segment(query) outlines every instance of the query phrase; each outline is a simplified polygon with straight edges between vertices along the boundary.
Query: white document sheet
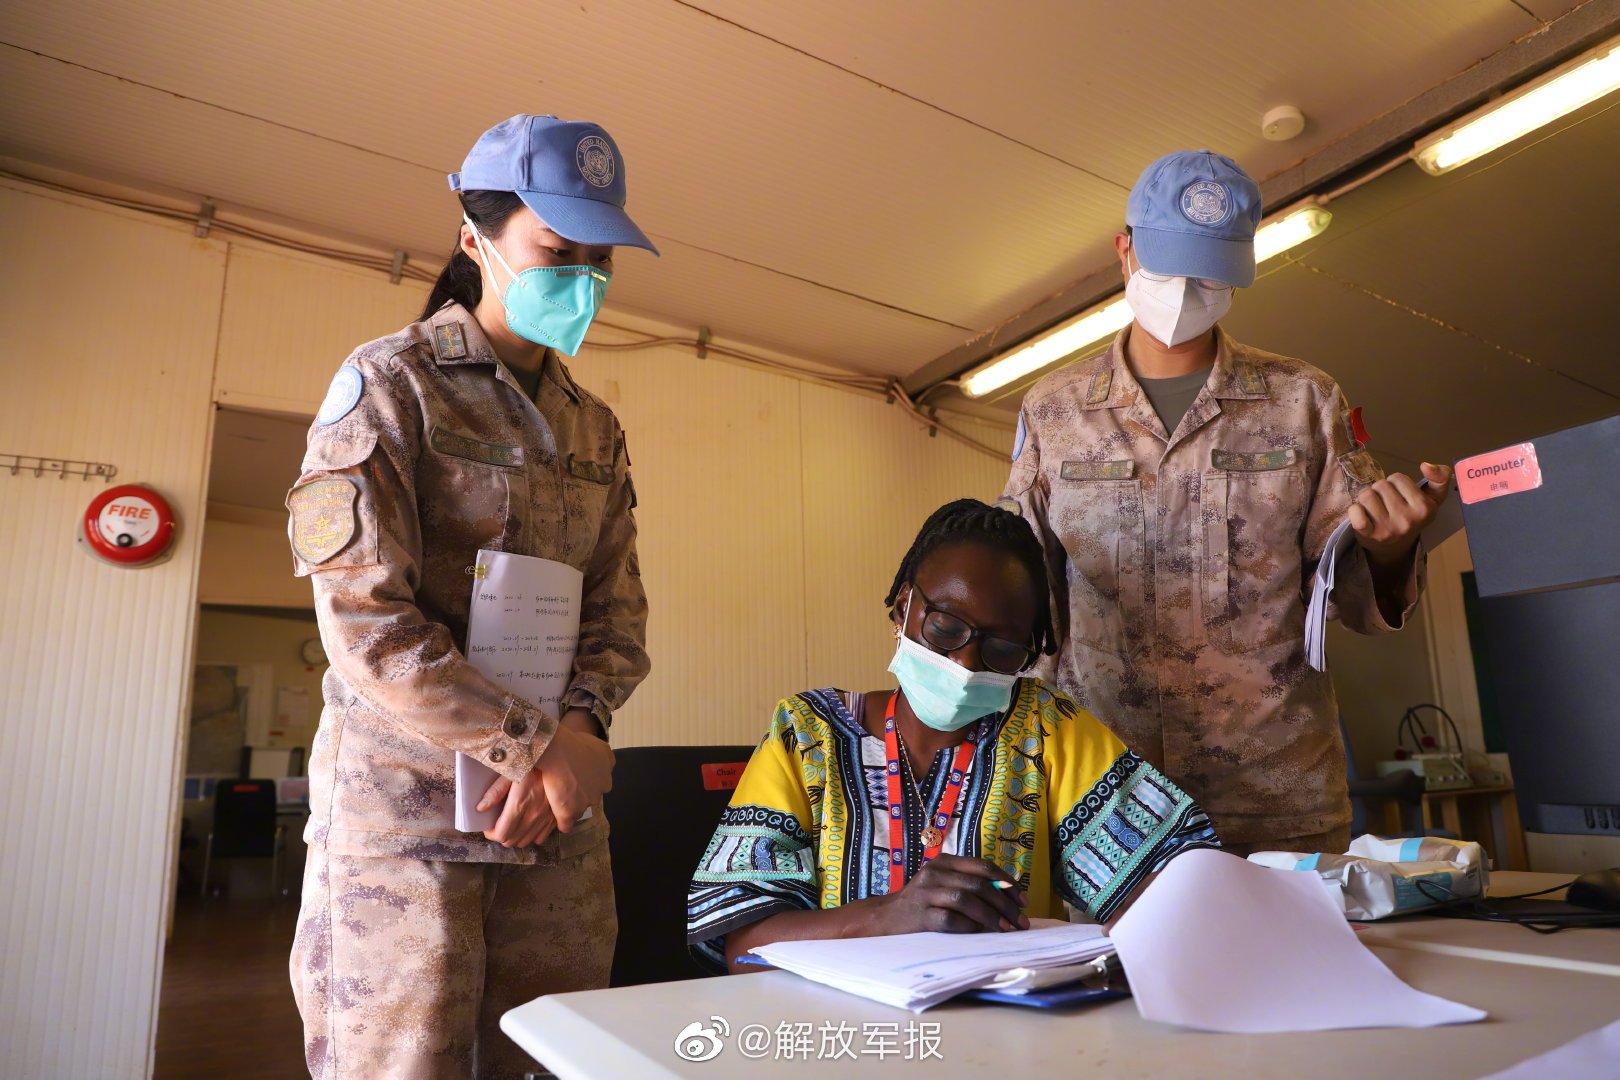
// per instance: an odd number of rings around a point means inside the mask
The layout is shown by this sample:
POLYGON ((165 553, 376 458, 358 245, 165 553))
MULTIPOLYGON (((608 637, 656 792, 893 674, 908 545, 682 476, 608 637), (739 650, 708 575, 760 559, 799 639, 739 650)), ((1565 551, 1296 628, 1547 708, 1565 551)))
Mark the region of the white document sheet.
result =
POLYGON ((1620 1077, 1620 1020, 1486 1078, 1484 1080, 1548 1080, 1552 1078, 1587 1078, 1620 1077))
MULTIPOLYGON (((498 551, 478 551, 466 646, 467 659, 479 672, 503 688, 529 702, 554 720, 560 718, 560 700, 569 685, 578 640, 583 573, 564 563, 498 551)), ((479 761, 456 754, 456 829, 466 832, 482 832, 494 826, 500 807, 480 813, 475 806, 499 774, 479 761)))
POLYGON ((751 952, 774 966, 838 989, 890 1005, 920 1012, 967 989, 987 984, 1003 972, 1076 964, 1114 951, 1101 926, 1085 924, 1055 924, 1023 931, 972 934, 920 933, 861 938, 784 941, 762 946, 751 952))
POLYGON ((1403 982, 1356 938, 1334 898, 1315 875, 1262 867, 1221 851, 1197 848, 1173 859, 1113 928, 1111 936, 1129 980, 1138 1010, 1144 1018, 1212 1031, 1250 1034, 1380 1027, 1425 1027, 1484 1019, 1483 1011, 1416 990, 1403 982))

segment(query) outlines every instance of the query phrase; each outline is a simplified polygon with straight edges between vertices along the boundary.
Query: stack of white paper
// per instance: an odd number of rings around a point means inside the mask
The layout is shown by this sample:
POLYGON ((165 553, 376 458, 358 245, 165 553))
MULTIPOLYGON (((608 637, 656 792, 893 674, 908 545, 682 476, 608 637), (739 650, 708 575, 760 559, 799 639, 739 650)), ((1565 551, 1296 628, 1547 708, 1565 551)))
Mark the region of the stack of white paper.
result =
MULTIPOLYGON (((1354 542, 1354 533, 1347 516, 1330 535, 1313 577, 1304 630, 1307 659, 1313 669, 1325 670, 1325 636, 1329 603, 1336 581, 1337 564, 1354 542)), ((1425 551, 1430 551, 1461 528, 1463 521, 1460 503, 1449 496, 1440 506, 1435 518, 1422 534, 1421 539, 1425 551)), ((1418 487, 1424 489, 1430 486, 1428 479, 1420 479, 1418 487)))
POLYGON ((1141 1017, 1205 1030, 1248 1034, 1384 1027, 1423 1027, 1483 1020, 1485 1012, 1423 992, 1404 983, 1355 937, 1336 900, 1314 875, 1266 868, 1219 851, 1197 848, 1173 859, 1114 926, 1112 934, 1141 1017))
MULTIPOLYGON (((480 673, 506 690, 530 702, 554 720, 560 717, 560 700, 569 685, 578 638, 583 576, 579 570, 558 561, 485 549, 479 551, 469 612, 466 658, 480 673)), ((456 829, 466 832, 483 832, 495 826, 501 807, 479 812, 476 805, 499 774, 478 760, 456 754, 456 829)))
POLYGON ((863 938, 785 941, 759 947, 751 952, 774 966, 838 989, 897 1007, 920 1012, 967 989, 983 986, 1010 969, 1035 969, 1080 963, 1114 951, 1101 926, 1060 924, 1021 931, 973 934, 920 933, 863 938))

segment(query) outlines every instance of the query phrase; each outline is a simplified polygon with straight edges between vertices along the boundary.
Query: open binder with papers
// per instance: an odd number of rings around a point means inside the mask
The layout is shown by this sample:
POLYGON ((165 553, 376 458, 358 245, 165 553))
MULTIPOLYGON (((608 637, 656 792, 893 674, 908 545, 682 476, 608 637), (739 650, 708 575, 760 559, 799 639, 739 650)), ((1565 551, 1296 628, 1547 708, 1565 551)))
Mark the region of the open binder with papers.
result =
MULTIPOLYGON (((969 989, 999 981, 1010 989, 1040 981, 1033 971, 1088 963, 1114 951, 1101 926, 1055 923, 1024 931, 965 935, 929 932, 864 938, 784 941, 761 946, 751 952, 770 965, 838 989, 890 1005, 920 1012, 969 989)), ((1069 975, 1069 982, 1087 973, 1078 970, 1069 975)))

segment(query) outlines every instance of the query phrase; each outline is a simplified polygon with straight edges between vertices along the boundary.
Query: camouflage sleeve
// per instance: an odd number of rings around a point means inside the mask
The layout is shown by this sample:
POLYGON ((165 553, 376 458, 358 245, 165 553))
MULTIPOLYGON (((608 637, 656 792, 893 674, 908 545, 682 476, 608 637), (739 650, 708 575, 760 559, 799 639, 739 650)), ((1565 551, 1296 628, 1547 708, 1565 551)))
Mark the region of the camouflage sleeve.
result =
POLYGON ((635 495, 624 438, 621 432, 615 448, 615 479, 609 491, 596 546, 585 568, 580 631, 571 685, 563 698, 564 706, 588 708, 607 732, 613 710, 620 708, 651 669, 645 646, 647 607, 636 550, 635 495))
MULTIPOLYGON (((320 633, 331 665, 349 691, 408 734, 446 750, 463 752, 515 782, 525 776, 548 744, 557 724, 536 708, 497 686, 468 664, 445 625, 428 620, 417 606, 414 589, 422 574, 422 525, 415 492, 415 469, 423 423, 414 393, 390 379, 384 364, 357 354, 338 373, 349 389, 335 400, 332 391, 310 431, 300 477, 287 500, 296 575, 311 578, 320 633)), ((468 508, 438 508, 446 518, 468 508)))
MULTIPOLYGON (((1336 384, 1317 410, 1316 436, 1322 468, 1305 524, 1302 591, 1308 597, 1311 577, 1324 551, 1329 535, 1342 521, 1359 492, 1384 477, 1384 471, 1366 447, 1356 442, 1351 431, 1348 404, 1336 384)), ((1419 548, 1401 591, 1411 599, 1402 606, 1401 620, 1393 625, 1383 616, 1370 565, 1361 546, 1352 543, 1336 567, 1334 589, 1328 612, 1329 618, 1338 618, 1346 628, 1361 634, 1382 634, 1400 629, 1417 603, 1425 576, 1425 553, 1419 548)))
MULTIPOLYGON (((995 505, 1020 515, 1031 525, 1044 551, 1049 586, 1051 615, 1059 649, 1068 640, 1069 602, 1067 584, 1067 553, 1049 525, 1047 511, 1049 495, 1040 466, 1040 446, 1038 432, 1030 422, 1025 411, 1020 410, 1012 467, 1004 491, 995 505)), ((1029 674, 1054 685, 1058 661, 1055 655, 1039 657, 1029 674)))

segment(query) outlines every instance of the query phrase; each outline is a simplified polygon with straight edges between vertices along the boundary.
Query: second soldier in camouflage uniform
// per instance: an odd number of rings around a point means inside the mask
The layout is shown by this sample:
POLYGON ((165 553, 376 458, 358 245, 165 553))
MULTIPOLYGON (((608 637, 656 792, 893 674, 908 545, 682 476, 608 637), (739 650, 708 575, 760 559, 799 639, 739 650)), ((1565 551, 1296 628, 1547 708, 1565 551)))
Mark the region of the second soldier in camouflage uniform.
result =
POLYGON ((534 1070, 533 1062, 497 1029, 501 1013, 541 994, 606 986, 616 931, 606 823, 599 806, 613 760, 605 741, 611 717, 649 670, 644 641, 646 606, 635 548, 634 496, 624 435, 609 407, 576 384, 555 351, 574 352, 595 309, 588 289, 608 278, 614 244, 652 247, 624 214, 623 166, 609 137, 597 126, 521 115, 485 133, 453 183, 467 212, 461 244, 417 323, 357 349, 339 370, 310 434, 300 479, 287 498, 296 573, 310 577, 330 668, 324 680, 325 707, 311 757, 309 859, 290 973, 304 1024, 307 1063, 314 1077, 507 1077, 534 1070), (578 647, 560 721, 483 677, 463 654, 476 554, 481 547, 565 562, 585 576, 578 647), (455 753, 484 762, 502 778, 489 798, 503 813, 489 834, 454 829, 455 753), (567 317, 534 321, 519 291, 557 285, 544 302, 567 317))
POLYGON ((1306 663, 1303 635, 1307 583, 1331 530, 1349 513, 1357 542, 1338 566, 1335 613, 1349 629, 1367 634, 1398 630, 1418 598, 1424 564, 1416 543, 1449 483, 1449 469, 1424 467, 1438 494, 1422 493, 1408 476, 1385 476, 1359 438, 1341 391, 1330 377, 1310 365, 1239 344, 1215 326, 1236 287, 1252 285, 1259 191, 1231 160, 1203 152, 1172 154, 1148 167, 1129 198, 1128 231, 1116 240, 1134 321, 1102 356, 1046 376, 1024 398, 1014 462, 1001 504, 1029 518, 1047 547, 1061 647, 1046 675, 1206 808, 1227 850, 1343 851, 1349 842, 1346 770, 1332 682, 1306 663))

